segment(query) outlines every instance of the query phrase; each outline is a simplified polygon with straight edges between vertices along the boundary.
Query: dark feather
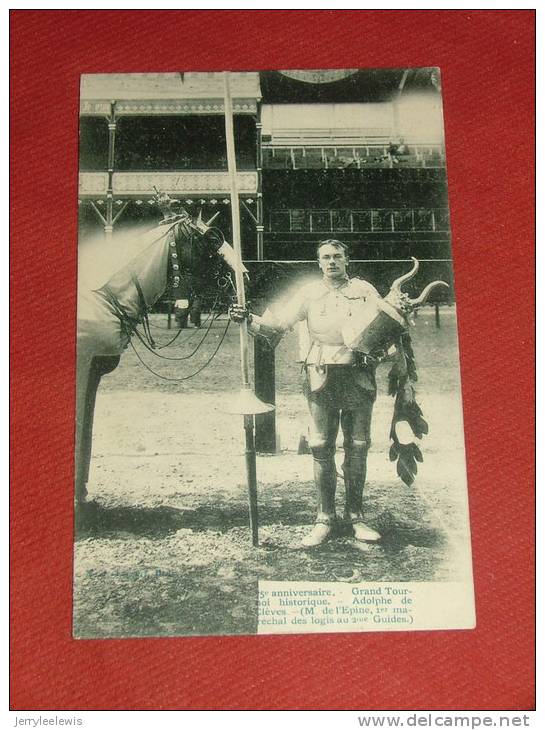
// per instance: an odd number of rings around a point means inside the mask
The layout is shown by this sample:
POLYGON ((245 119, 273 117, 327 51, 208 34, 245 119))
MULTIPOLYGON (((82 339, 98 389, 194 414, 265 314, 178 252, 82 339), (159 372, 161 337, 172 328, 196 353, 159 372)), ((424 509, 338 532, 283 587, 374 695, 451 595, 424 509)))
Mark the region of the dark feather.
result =
POLYGON ((408 379, 404 386, 403 391, 403 399, 405 404, 409 407, 415 402, 415 392, 414 388, 408 379))
MULTIPOLYGON (((407 416, 415 418, 419 416, 422 416, 422 412, 415 399, 405 403, 404 408, 407 414, 407 416)), ((414 394, 414 388, 413 391, 414 394)))
POLYGON ((412 346, 412 342, 409 333, 405 333, 402 337, 402 342, 406 358, 407 372, 410 380, 414 382, 418 381, 414 352, 412 346))
POLYGON ((412 448, 412 444, 409 444, 400 446, 399 453, 399 460, 403 462, 408 471, 410 471, 414 476, 417 472, 417 465, 413 453, 412 448))
POLYGON ((392 396, 397 395, 399 387, 399 376, 397 367, 394 363, 388 375, 388 394, 392 396))
POLYGON ((418 429, 418 430, 422 432, 422 434, 428 434, 429 430, 428 424, 427 423, 422 417, 418 417, 416 420, 415 424, 418 429))
POLYGON ((397 463, 397 472, 399 476, 406 485, 409 486, 414 482, 414 474, 408 469, 406 464, 404 460, 400 457, 397 463))
POLYGON ((390 437, 393 442, 390 447, 389 454, 390 461, 397 461, 397 473, 404 483, 409 486, 413 483, 417 472, 417 462, 423 463, 423 456, 421 450, 415 443, 405 444, 400 444, 396 436, 395 427, 398 422, 407 420, 416 438, 422 438, 429 430, 428 425, 423 416, 422 411, 415 399, 415 391, 412 384, 416 379, 416 372, 413 349, 409 336, 403 338, 398 351, 398 360, 392 368, 388 376, 389 384, 389 394, 395 395, 394 411, 390 431, 390 437))
POLYGON ((413 425, 412 424, 412 429, 416 438, 421 439, 423 438, 424 434, 417 426, 413 425))

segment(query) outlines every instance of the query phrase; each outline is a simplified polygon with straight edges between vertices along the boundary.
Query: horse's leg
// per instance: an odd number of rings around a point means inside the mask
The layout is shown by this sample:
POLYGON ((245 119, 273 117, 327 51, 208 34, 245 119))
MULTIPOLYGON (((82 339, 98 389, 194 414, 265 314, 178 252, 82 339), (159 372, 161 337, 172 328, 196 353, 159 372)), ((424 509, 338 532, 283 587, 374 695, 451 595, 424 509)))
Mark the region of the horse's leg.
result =
POLYGON ((87 495, 87 487, 92 449, 92 433, 97 390, 102 376, 114 370, 120 361, 120 356, 95 356, 89 361, 82 363, 78 378, 76 444, 76 465, 75 498, 78 505, 85 503, 87 495))
POLYGON ((92 357, 85 357, 78 354, 77 363, 76 408, 75 456, 75 499, 76 505, 80 505, 84 503, 87 494, 85 473, 86 473, 85 459, 83 446, 84 442, 84 435, 88 421, 86 404, 87 404, 91 370, 93 361, 92 357))

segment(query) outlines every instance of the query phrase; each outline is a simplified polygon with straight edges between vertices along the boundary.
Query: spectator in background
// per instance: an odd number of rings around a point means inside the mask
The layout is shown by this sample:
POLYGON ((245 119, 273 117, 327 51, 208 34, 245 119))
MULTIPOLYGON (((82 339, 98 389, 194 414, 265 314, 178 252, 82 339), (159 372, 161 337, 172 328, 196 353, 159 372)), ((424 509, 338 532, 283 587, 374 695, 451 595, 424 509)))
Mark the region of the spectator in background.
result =
POLYGON ((201 328, 201 316, 202 306, 200 298, 196 295, 194 295, 191 302, 190 309, 190 320, 195 328, 201 328))
POLYGON ((349 158, 345 158, 345 169, 356 169, 360 167, 359 161, 359 157, 351 157, 349 158))
POLYGON ((403 137, 398 137, 396 142, 390 141, 387 152, 387 155, 390 162, 391 166, 398 165, 400 161, 399 157, 405 156, 409 154, 409 150, 405 142, 403 137))
POLYGON ((176 323, 179 329, 186 329, 190 311, 190 304, 189 299, 176 299, 174 305, 174 315, 176 323))
POLYGON ((179 329, 187 328, 189 319, 195 328, 200 328, 201 324, 201 302, 198 296, 191 293, 188 299, 176 299, 174 307, 174 316, 179 329))

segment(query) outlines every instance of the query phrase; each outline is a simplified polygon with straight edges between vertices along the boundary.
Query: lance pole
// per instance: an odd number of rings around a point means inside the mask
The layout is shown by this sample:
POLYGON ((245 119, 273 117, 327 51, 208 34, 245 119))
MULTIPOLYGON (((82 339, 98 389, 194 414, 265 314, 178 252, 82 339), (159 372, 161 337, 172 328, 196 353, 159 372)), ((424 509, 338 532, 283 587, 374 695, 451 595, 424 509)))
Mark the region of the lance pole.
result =
MULTIPOLYGON (((241 322, 239 331, 242 389, 239 400, 242 405, 241 412, 244 416, 246 473, 247 477, 249 514, 252 545, 258 546, 258 517, 254 414, 271 410, 272 407, 259 401, 251 391, 249 371, 248 326, 245 319, 241 322)), ((227 157, 230 186, 233 246, 235 254, 235 275, 238 305, 246 306, 240 232, 240 216, 234 136, 232 102, 229 72, 224 72, 224 101, 227 157)))
MULTIPOLYGON (((242 260, 240 226, 240 212, 238 192, 233 120, 232 101, 230 85, 230 72, 223 72, 224 84, 224 95, 227 159, 230 189, 233 246, 235 253, 235 278, 238 304, 242 306, 246 304, 243 272, 242 267, 242 260)), ((239 331, 240 343, 242 387, 250 389, 249 370, 247 323, 245 319, 241 324, 239 331)))

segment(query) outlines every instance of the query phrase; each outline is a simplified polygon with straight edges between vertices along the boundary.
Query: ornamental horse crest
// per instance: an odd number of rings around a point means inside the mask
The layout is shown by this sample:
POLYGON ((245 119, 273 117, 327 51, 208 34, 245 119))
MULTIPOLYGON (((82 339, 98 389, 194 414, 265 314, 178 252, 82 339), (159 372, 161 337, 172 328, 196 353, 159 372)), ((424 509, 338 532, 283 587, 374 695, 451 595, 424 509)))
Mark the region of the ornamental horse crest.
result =
POLYGON ((428 425, 416 400, 414 384, 417 380, 416 366, 408 326, 414 311, 425 303, 433 289, 441 286, 449 288, 447 282, 435 281, 428 284, 417 298, 412 299, 402 292, 402 286, 416 275, 419 268, 419 261, 413 257, 413 266, 411 270, 399 277, 393 282, 385 299, 372 299, 357 301, 349 319, 342 331, 345 346, 365 356, 371 356, 378 352, 386 352, 391 346, 395 346, 394 364, 388 375, 388 394, 395 397, 393 416, 390 429, 391 444, 389 454, 390 461, 397 462, 397 473, 405 484, 412 485, 417 473, 417 462, 423 462, 421 450, 415 441, 428 433, 428 425))
POLYGON ((97 255, 97 251, 80 251, 78 281, 77 327, 76 427, 75 450, 75 502, 77 507, 85 504, 91 456, 93 420, 97 389, 102 376, 114 370, 119 363, 121 355, 135 335, 152 349, 156 347, 149 329, 148 312, 169 287, 179 299, 184 297, 184 280, 200 266, 210 268, 210 262, 235 268, 235 251, 225 240, 220 229, 211 226, 213 219, 205 223, 199 215, 195 220, 183 209, 177 213, 172 212, 172 200, 167 195, 156 192, 155 201, 164 216, 161 223, 143 235, 135 237, 128 251, 115 251, 115 244, 97 255), (143 333, 137 328, 141 324, 143 333))

